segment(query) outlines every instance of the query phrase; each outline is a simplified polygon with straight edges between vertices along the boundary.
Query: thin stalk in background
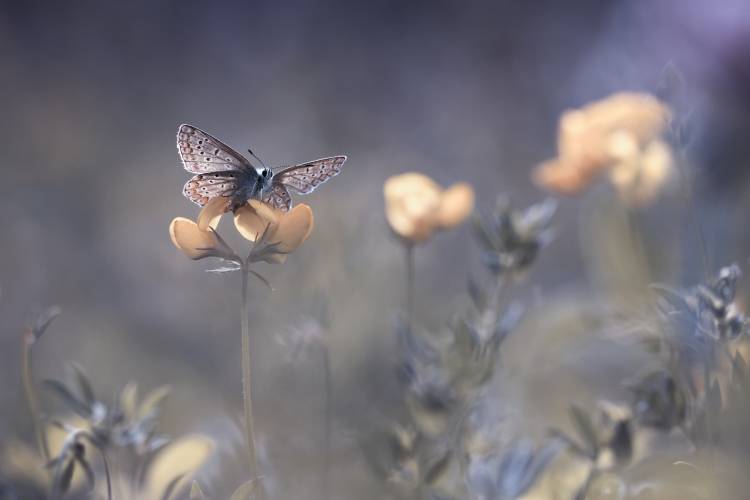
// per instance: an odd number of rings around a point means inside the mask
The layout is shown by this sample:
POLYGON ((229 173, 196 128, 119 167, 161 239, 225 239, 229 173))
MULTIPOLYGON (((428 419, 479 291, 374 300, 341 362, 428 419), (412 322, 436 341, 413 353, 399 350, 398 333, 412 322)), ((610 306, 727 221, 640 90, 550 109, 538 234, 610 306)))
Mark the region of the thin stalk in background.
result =
MULTIPOLYGON (((241 266, 242 284, 241 322, 242 338, 242 376, 244 417, 246 440, 246 444, 248 448, 250 467, 250 476, 252 480, 259 481, 257 451, 254 433, 254 425, 252 411, 251 376, 249 339, 249 330, 248 287, 249 270, 246 264, 241 266)), ((265 488, 261 482, 258 490, 260 499, 265 500, 265 488)))
POLYGON ((704 278, 709 279, 712 273, 712 269, 705 237, 702 230, 695 205, 695 200, 692 180, 687 165, 686 155, 681 147, 677 152, 677 159, 678 169, 681 174, 682 178, 683 195, 687 211, 693 227, 695 237, 699 246, 704 270, 704 278))
POLYGON ((414 244, 407 242, 405 244, 406 272, 406 287, 407 319, 410 330, 413 328, 414 307, 415 291, 415 267, 414 244))
POLYGON ((98 451, 103 463, 107 489, 107 500, 113 500, 112 491, 112 475, 110 466, 103 443, 89 432, 82 432, 81 435, 98 451))
POLYGON ((330 355, 326 341, 320 343, 323 362, 325 391, 325 432, 324 436, 325 442, 325 449, 323 483, 322 489, 323 493, 322 499, 327 499, 329 496, 330 464, 331 460, 332 416, 332 384, 330 355))
POLYGON ((106 454, 102 448, 98 448, 103 462, 107 487, 107 500, 112 500, 112 485, 110 469, 108 461, 106 457, 106 454))
POLYGON ((587 475, 585 480, 583 484, 575 496, 573 500, 584 500, 588 497, 589 491, 591 487, 598 475, 598 471, 597 471, 595 466, 592 464, 587 475))
POLYGON ((31 328, 27 328, 24 332, 22 342, 22 377, 23 385, 26 401, 31 417, 32 424, 40 454, 44 457, 45 462, 49 462, 50 456, 48 444, 44 433, 41 426, 39 410, 39 405, 32 378, 32 368, 31 349, 36 340, 36 336, 31 328))

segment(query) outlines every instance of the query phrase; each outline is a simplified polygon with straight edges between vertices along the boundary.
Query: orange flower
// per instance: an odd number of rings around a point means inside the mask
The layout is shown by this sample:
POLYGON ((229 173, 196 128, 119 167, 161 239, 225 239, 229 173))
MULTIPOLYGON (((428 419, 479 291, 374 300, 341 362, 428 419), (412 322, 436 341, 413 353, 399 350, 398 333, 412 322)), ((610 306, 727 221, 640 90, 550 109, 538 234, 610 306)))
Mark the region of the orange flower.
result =
POLYGON ((467 183, 457 183, 445 191, 431 179, 421 173, 406 173, 389 178, 384 185, 384 192, 387 219, 393 231, 401 237, 413 243, 425 242, 435 230, 452 228, 464 221, 472 213, 474 201, 473 189, 467 183))
MULTIPOLYGON (((258 200, 252 199, 235 211, 234 219, 236 228, 244 238, 254 243, 253 248, 247 258, 246 263, 262 261, 270 263, 284 263, 287 255, 295 250, 308 238, 313 228, 313 213, 309 206, 302 204, 296 206, 288 212, 277 210, 258 200)), ((242 260, 232 251, 215 230, 222 215, 228 208, 229 198, 218 197, 206 204, 200 213, 197 222, 181 217, 175 218, 170 225, 170 235, 175 246, 192 259, 196 260, 208 257, 216 257, 242 264, 242 260)))
POLYGON ((266 204, 252 198, 247 203, 236 210, 234 218, 236 228, 244 238, 255 243, 249 261, 264 261, 270 263, 284 263, 288 254, 296 250, 311 234, 314 224, 314 218, 311 208, 304 204, 296 205, 292 210, 285 212, 273 208, 266 204))
POLYGON ((670 180, 672 173, 672 160, 670 148, 662 141, 655 140, 638 152, 624 158, 609 171, 609 179, 617 191, 621 199, 630 206, 643 206, 648 204, 657 197, 663 186, 670 180))
POLYGON ((601 175, 607 173, 624 201, 631 204, 643 204, 652 200, 669 177, 671 170, 671 150, 660 138, 670 118, 669 109, 655 98, 647 94, 635 93, 617 93, 605 99, 590 104, 580 109, 566 111, 560 119, 558 135, 558 157, 539 165, 533 175, 534 181, 543 188, 565 195, 579 194, 601 175))
POLYGON ((171 223, 169 229, 170 236, 175 246, 191 259, 196 260, 208 257, 215 257, 233 260, 237 257, 215 231, 221 217, 228 205, 230 199, 218 196, 206 204, 199 214, 197 223, 189 219, 181 217, 175 218, 171 223))

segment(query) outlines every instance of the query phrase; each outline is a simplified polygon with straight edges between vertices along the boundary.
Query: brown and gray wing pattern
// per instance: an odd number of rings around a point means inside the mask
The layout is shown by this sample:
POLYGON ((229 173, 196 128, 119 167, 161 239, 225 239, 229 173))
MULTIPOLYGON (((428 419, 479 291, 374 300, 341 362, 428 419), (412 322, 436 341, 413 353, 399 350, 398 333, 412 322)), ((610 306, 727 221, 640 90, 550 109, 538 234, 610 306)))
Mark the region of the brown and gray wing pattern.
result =
POLYGON ((274 175, 272 181, 274 185, 280 184, 289 188, 293 191, 300 194, 308 194, 315 190, 318 186, 341 172, 341 168, 348 157, 342 155, 332 157, 324 158, 305 163, 283 168, 274 175))
POLYGON ((263 196, 262 201, 270 205, 275 208, 287 212, 292 206, 292 199, 287 189, 281 184, 273 184, 268 192, 263 196))
POLYGON ((243 181, 246 174, 242 172, 230 171, 223 171, 195 175, 186 183, 183 189, 183 195, 193 202, 200 206, 204 206, 208 201, 218 196, 233 197, 239 187, 243 181))
POLYGON ((177 140, 177 147, 185 169, 193 174, 202 174, 211 172, 234 171, 250 172, 255 170, 246 158, 218 139, 192 125, 183 124, 178 127, 177 140))

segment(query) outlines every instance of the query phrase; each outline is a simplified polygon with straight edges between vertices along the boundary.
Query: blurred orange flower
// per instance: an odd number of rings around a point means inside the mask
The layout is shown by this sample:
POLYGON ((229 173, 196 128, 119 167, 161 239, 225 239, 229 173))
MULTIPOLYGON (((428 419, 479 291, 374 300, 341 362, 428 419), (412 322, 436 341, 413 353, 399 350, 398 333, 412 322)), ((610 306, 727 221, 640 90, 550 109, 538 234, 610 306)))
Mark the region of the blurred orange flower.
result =
POLYGON ((458 183, 445 190, 428 177, 419 173, 406 173, 391 177, 384 183, 384 193, 387 219, 394 232, 406 240, 417 243, 427 240, 435 230, 452 228, 465 220, 472 213, 474 202, 474 191, 467 183, 458 183))
POLYGON ((560 119, 558 134, 558 157, 543 163, 534 171, 533 178, 538 185, 548 190, 567 195, 578 194, 590 185, 601 175, 606 173, 625 203, 636 205, 642 205, 653 200, 669 177, 672 169, 671 149, 660 137, 670 119, 670 112, 666 105, 647 93, 618 93, 579 109, 566 111, 560 119))

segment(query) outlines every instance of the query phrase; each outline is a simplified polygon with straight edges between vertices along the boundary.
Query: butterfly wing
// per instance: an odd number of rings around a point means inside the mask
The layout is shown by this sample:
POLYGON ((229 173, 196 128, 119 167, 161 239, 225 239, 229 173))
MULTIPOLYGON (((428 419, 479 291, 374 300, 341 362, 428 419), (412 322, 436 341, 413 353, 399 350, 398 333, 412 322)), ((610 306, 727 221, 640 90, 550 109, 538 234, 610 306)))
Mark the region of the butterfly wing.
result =
POLYGON ((324 158, 305 163, 283 168, 275 174, 272 179, 273 186, 280 185, 290 188, 295 192, 301 194, 308 194, 315 190, 315 188, 341 172, 341 167, 347 159, 345 155, 324 158))
POLYGON ((178 128, 177 139, 177 147, 185 169, 193 174, 203 174, 213 172, 234 171, 247 172, 254 169, 247 159, 230 147, 207 133, 191 125, 183 124, 178 128))
POLYGON ((245 180, 246 175, 242 172, 230 171, 222 171, 195 175, 186 183, 183 189, 183 195, 193 202, 200 206, 204 206, 208 201, 218 196, 233 197, 245 180))
POLYGON ((263 196, 262 201, 270 205, 275 208, 287 212, 292 206, 292 200, 288 191, 284 185, 280 184, 274 183, 268 192, 263 196))

